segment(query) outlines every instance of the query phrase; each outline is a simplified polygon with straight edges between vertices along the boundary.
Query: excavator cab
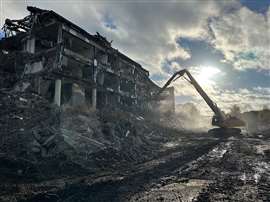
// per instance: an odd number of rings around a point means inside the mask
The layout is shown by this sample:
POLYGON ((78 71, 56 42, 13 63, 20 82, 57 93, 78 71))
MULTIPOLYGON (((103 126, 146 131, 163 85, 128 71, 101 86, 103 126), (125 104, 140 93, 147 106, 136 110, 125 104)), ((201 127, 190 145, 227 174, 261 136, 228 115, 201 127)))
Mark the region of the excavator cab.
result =
POLYGON ((215 126, 220 126, 221 125, 221 121, 219 117, 215 115, 212 117, 212 125, 215 126))
POLYGON ((229 115, 226 115, 225 119, 220 119, 220 117, 215 115, 212 118, 212 124, 213 126, 217 126, 223 128, 230 128, 239 127, 243 127, 245 126, 245 122, 241 119, 237 117, 229 115))

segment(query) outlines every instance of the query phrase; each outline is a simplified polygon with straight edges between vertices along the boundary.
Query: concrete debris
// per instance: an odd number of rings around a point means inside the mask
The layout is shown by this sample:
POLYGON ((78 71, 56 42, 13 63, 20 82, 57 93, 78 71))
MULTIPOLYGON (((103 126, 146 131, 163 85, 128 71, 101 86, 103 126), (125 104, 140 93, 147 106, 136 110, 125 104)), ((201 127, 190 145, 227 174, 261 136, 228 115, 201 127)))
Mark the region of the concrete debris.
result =
POLYGON ((93 173, 98 173, 102 170, 109 171, 139 163, 154 157, 161 147, 159 141, 174 138, 164 135, 167 129, 157 125, 156 123, 148 124, 143 116, 119 110, 113 111, 96 111, 86 106, 75 108, 68 105, 64 105, 60 108, 56 105, 52 104, 47 100, 36 93, 1 90, 0 109, 1 141, 0 154, 2 154, 0 167, 1 173, 6 173, 2 177, 4 181, 15 180, 21 181, 28 180, 32 182, 54 178, 60 178, 66 175, 72 176, 84 175, 93 173), (63 165, 59 167, 54 165, 63 165), (137 117, 141 117, 138 121, 137 117))

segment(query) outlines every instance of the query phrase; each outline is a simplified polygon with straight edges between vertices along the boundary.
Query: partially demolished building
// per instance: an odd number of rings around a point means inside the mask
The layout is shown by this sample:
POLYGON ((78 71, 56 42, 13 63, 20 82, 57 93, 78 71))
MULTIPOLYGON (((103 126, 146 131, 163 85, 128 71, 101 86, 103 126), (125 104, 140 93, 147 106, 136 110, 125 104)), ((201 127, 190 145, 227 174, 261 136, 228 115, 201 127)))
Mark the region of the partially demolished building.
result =
MULTIPOLYGON (((0 42, 0 73, 3 78, 9 77, 9 81, 13 80, 16 85, 17 90, 23 90, 28 89, 45 97, 58 105, 68 104, 75 106, 86 104, 95 108, 103 108, 106 106, 147 109, 156 108, 156 104, 166 103, 168 111, 174 111, 174 88, 169 88, 162 94, 162 98, 158 101, 152 102, 144 102, 160 89, 149 77, 149 72, 140 65, 122 53, 112 47, 110 42, 98 33, 96 35, 92 35, 58 14, 52 11, 44 10, 34 7, 26 7, 31 14, 20 20, 12 20, 6 19, 3 29, 5 36, 0 42)), ((6 82, 2 80, 1 86, 5 86, 6 82)))

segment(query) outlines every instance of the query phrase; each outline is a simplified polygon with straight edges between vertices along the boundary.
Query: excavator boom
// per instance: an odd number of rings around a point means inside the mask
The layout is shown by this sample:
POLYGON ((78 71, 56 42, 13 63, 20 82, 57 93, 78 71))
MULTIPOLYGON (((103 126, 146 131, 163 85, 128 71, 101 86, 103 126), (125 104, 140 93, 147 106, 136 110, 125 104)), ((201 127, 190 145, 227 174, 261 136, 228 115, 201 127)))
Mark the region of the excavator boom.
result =
POLYGON ((172 82, 173 82, 186 74, 189 80, 188 80, 202 97, 214 113, 214 115, 212 119, 212 125, 218 126, 223 128, 240 127, 246 125, 243 121, 236 117, 233 117, 229 115, 227 115, 222 111, 220 109, 215 102, 213 102, 207 94, 202 88, 192 75, 191 75, 189 71, 185 69, 184 69, 174 73, 173 75, 165 84, 156 95, 157 98, 172 82))

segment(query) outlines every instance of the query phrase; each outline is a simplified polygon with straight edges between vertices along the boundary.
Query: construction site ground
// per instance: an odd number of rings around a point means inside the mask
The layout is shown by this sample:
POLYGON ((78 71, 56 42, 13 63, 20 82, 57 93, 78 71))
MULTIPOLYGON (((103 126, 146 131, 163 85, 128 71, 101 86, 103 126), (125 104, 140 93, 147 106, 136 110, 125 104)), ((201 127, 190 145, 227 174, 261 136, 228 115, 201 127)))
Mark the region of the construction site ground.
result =
POLYGON ((6 92, 1 92, 0 122, 1 126, 0 180, 0 201, 63 201, 67 202, 86 201, 201 201, 270 201, 270 130, 252 134, 229 134, 225 136, 221 134, 212 134, 205 132, 196 132, 152 122, 149 118, 129 113, 119 113, 89 114, 79 111, 59 111, 40 97, 30 94, 17 94, 6 92), (70 139, 75 136, 80 138, 70 139))

